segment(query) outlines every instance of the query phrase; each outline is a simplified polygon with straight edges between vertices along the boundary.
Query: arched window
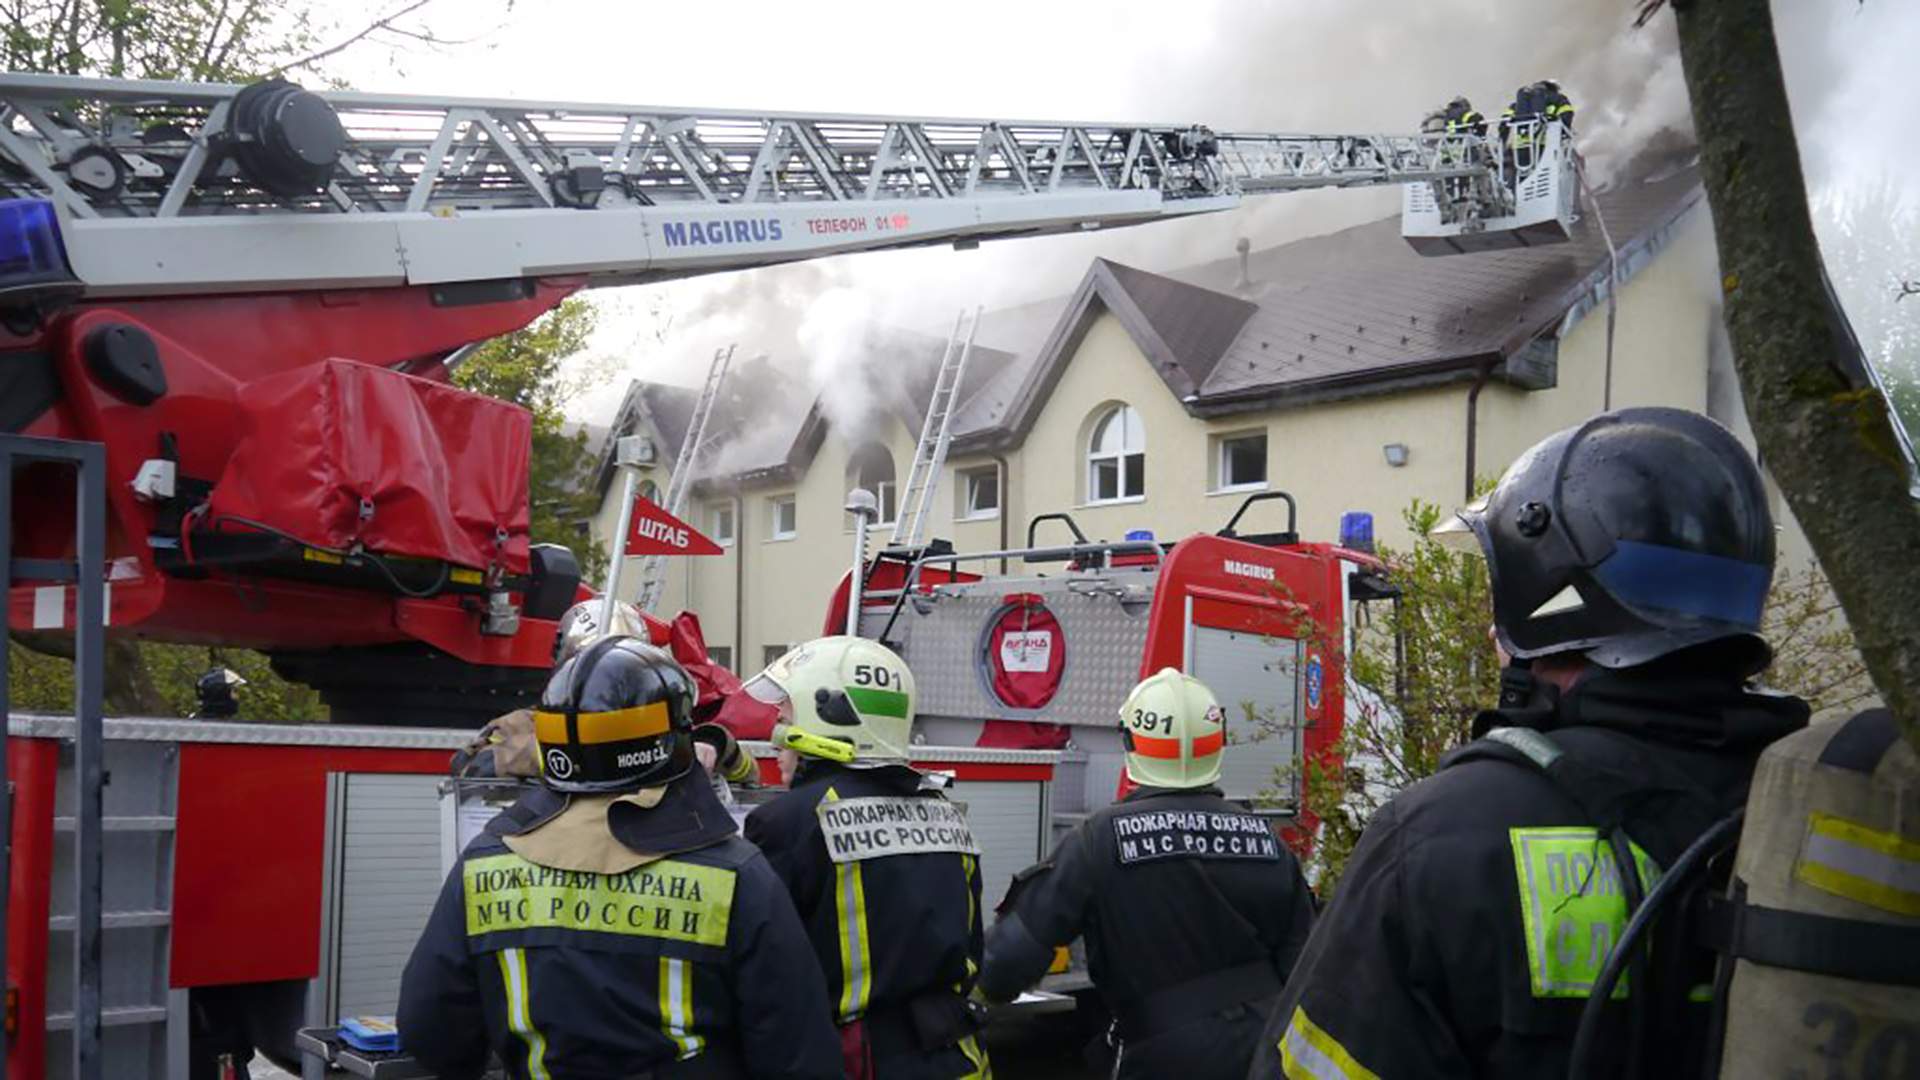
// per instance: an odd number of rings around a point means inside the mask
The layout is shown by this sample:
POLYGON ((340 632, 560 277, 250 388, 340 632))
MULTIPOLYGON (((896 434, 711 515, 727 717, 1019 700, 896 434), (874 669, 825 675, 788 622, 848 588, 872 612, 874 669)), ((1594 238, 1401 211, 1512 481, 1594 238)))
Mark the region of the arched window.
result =
POLYGON ((850 459, 847 471, 848 489, 860 488, 871 492, 878 502, 880 515, 875 524, 892 524, 897 518, 897 489, 895 469, 891 455, 883 445, 869 444, 855 451, 850 459))
POLYGON ((1087 501, 1091 503, 1110 502, 1144 497, 1144 477, 1145 443, 1144 428, 1138 412, 1128 405, 1120 404, 1108 408, 1093 424, 1087 446, 1087 501))

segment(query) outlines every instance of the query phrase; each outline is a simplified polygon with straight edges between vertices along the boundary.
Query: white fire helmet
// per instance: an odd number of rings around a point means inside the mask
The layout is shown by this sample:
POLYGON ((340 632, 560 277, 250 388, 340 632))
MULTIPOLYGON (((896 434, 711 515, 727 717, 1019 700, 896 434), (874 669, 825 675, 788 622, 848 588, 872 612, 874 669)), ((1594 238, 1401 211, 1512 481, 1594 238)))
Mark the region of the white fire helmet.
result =
POLYGON ((1214 784, 1220 775, 1224 741, 1224 713, 1209 688, 1196 679, 1169 666, 1138 683, 1121 708, 1121 732, 1126 751, 1125 765, 1128 776, 1139 785, 1164 788, 1196 788, 1214 784))
POLYGON ((898 655, 878 642, 858 637, 838 636, 817 639, 787 652, 746 684, 745 691, 758 701, 779 707, 781 716, 772 734, 773 745, 794 750, 802 755, 836 761, 906 760, 916 698, 913 676, 898 655))
POLYGON ((645 621, 636 606, 623 602, 615 603, 611 627, 603 626, 605 607, 604 598, 594 598, 574 604, 563 616, 555 645, 555 667, 563 663, 594 641, 609 634, 633 637, 645 643, 651 640, 645 621))

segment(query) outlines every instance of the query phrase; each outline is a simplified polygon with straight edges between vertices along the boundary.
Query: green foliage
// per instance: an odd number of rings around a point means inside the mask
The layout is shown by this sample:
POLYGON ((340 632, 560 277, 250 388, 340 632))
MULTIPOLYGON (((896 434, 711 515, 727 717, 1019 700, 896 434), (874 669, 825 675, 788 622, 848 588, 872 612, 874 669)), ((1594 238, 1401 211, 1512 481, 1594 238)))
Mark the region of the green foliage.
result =
POLYGON ((78 75, 204 81, 242 81, 294 64, 312 52, 317 41, 311 5, 269 3, 259 0, 17 0, 8 4, 3 43, 8 70, 78 75))
POLYGON ((563 406, 595 376, 566 377, 562 362, 584 350, 596 324, 596 310, 586 300, 568 299, 528 327, 485 342, 454 370, 453 380, 458 386, 524 407, 533 415, 530 479, 531 536, 534 542, 564 544, 576 553, 587 581, 603 578, 608 556, 605 546, 588 535, 581 526, 595 511, 599 503, 590 483, 594 466, 583 430, 568 431, 563 406))
MULTIPOLYGON (((177 645, 116 639, 109 644, 104 712, 111 716, 185 717, 197 707, 195 685, 200 675, 215 665, 225 665, 248 681, 235 692, 241 711, 236 719, 267 722, 308 722, 324 720, 327 712, 315 691, 280 678, 271 671, 267 657, 251 650, 177 645)), ((32 650, 15 641, 8 645, 11 708, 18 711, 71 714, 73 706, 72 664, 70 658, 32 650)))

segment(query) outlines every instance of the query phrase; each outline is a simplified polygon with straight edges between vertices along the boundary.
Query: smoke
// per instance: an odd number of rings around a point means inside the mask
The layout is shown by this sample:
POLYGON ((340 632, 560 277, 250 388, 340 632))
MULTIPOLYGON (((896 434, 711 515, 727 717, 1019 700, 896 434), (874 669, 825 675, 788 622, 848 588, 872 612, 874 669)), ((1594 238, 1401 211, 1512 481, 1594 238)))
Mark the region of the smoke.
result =
MULTIPOLYGON (((662 40, 705 36, 712 16, 694 9, 649 8, 644 17, 610 5, 604 13, 609 32, 589 38, 530 25, 523 46, 570 56, 562 85, 491 87, 487 91, 626 100, 702 100, 710 105, 831 111, 1207 123, 1220 131, 1411 132, 1430 109, 1461 92, 1496 118, 1520 85, 1555 77, 1576 103, 1580 144, 1596 183, 1614 182, 1649 143, 1682 144, 1692 133, 1670 12, 1635 30, 1632 0, 1435 0, 1382 6, 1339 0, 1192 0, 1173 10, 1158 1, 1038 4, 1025 0, 977 0, 963 13, 876 0, 846 0, 829 29, 808 6, 769 4, 749 15, 756 33, 729 39, 731 79, 715 84, 702 50, 666 51, 649 66, 659 85, 592 90, 593 71, 631 71, 596 51, 615 47, 623 20, 662 40), (807 42, 805 64, 793 64, 790 42, 807 42)), ((967 253, 938 248, 861 255, 651 286, 673 313, 671 332, 631 365, 634 376, 696 384, 713 347, 731 340, 761 351, 817 392, 835 423, 858 423, 873 413, 875 377, 896 361, 858 323, 903 326, 944 338, 955 311, 981 303, 990 310, 981 343, 1028 353, 1040 346, 1050 317, 1096 256, 1159 271, 1231 256, 1240 236, 1260 249, 1390 216, 1399 210, 1394 188, 1257 196, 1230 213, 1104 232, 992 243, 967 253), (994 320, 991 312, 1052 299, 1014 319, 994 320)), ((1782 40, 1802 124, 1864 94, 1901 101, 1903 49, 1878 47, 1879 61, 1863 62, 1861 32, 1836 45, 1832 23, 1857 11, 1853 0, 1781 0, 1782 40)), ((1867 0, 1876 35, 1891 35, 1885 23, 1914 22, 1910 0, 1867 0)), ((1913 153, 1897 118, 1873 141, 1913 153)))

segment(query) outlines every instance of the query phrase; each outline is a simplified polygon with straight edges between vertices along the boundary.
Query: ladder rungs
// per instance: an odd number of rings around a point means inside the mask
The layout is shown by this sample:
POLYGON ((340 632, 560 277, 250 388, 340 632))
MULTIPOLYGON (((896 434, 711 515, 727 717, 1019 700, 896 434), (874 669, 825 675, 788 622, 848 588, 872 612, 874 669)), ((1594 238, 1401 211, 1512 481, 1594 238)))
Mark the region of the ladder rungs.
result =
MULTIPOLYGON (((102 929, 116 929, 167 926, 171 921, 171 912, 164 910, 134 910, 103 913, 101 919, 102 929)), ((73 932, 77 925, 77 917, 72 915, 57 915, 49 917, 49 930, 53 932, 73 932)))
MULTIPOLYGON (((128 815, 124 816, 107 816, 102 819, 102 829, 106 832, 158 832, 173 831, 175 818, 169 815, 128 815)), ((57 832, 75 832, 77 819, 72 816, 58 816, 53 819, 53 829, 57 832)))
MULTIPOLYGON (((165 1006, 143 1005, 102 1008, 101 1013, 101 1023, 103 1027, 140 1025, 165 1022, 169 1016, 169 1009, 165 1006)), ((74 1025, 73 1012, 49 1013, 46 1018, 46 1030, 51 1031, 71 1030, 74 1025)))

